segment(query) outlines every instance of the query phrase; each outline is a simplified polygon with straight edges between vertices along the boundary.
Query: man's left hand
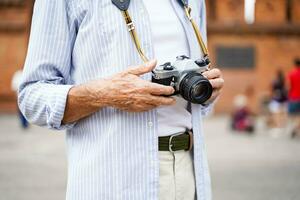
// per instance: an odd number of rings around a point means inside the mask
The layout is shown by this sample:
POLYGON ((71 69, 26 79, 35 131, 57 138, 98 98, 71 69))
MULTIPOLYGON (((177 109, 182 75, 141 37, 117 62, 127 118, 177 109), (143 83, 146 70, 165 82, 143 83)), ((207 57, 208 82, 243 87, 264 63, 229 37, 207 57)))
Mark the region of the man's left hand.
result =
POLYGON ((207 78, 210 82, 213 88, 214 89, 211 98, 204 104, 208 104, 213 102, 221 93, 221 91, 224 85, 224 80, 222 76, 222 72, 218 69, 216 68, 214 68, 210 70, 203 73, 202 75, 207 78))

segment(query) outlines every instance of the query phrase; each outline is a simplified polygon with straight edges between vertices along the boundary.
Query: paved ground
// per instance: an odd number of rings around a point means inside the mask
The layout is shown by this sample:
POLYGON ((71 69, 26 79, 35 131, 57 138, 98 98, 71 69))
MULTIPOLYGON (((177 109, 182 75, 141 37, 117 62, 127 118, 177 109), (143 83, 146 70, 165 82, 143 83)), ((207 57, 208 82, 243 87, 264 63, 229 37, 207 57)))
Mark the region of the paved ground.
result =
MULTIPOLYGON (((229 131, 227 125, 228 120, 224 117, 209 118, 205 122, 207 148, 212 177, 214 200, 300 200, 300 139, 292 140, 286 135, 281 134, 274 138, 274 135, 260 127, 255 136, 250 136, 239 134, 234 134, 229 131)), ((64 140, 64 132, 54 132, 36 127, 32 127, 28 130, 23 132, 17 125, 17 119, 13 116, 5 115, 7 116, 0 116, 0 200, 63 200, 65 191, 66 179, 66 166, 64 140)))
POLYGON ((291 140, 289 135, 284 135, 284 133, 277 133, 273 131, 269 131, 261 127, 253 136, 242 134, 233 133, 228 130, 227 120, 223 118, 217 118, 215 119, 210 119, 206 121, 206 134, 207 148, 211 171, 213 187, 213 195, 215 200, 300 200, 300 138, 291 140))

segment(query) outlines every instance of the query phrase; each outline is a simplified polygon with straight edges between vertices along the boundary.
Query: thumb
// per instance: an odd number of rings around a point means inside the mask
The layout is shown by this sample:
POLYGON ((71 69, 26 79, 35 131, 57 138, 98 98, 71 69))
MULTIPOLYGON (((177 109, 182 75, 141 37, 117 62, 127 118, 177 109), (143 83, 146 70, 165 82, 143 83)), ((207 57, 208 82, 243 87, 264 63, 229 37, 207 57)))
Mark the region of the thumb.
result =
POLYGON ((152 60, 144 64, 137 67, 134 67, 127 70, 127 73, 139 76, 152 71, 155 67, 157 62, 156 60, 152 60))

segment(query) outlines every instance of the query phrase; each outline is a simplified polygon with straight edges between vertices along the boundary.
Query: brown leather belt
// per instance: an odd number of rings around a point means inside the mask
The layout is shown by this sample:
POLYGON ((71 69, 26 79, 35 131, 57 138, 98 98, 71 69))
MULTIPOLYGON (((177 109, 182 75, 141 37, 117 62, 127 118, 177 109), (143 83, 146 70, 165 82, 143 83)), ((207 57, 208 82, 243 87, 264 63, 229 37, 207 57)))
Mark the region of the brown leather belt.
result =
POLYGON ((159 138, 159 151, 168 151, 172 152, 181 150, 185 150, 188 151, 192 149, 193 145, 193 135, 192 131, 187 131, 187 132, 175 134, 175 135, 160 137, 159 138))

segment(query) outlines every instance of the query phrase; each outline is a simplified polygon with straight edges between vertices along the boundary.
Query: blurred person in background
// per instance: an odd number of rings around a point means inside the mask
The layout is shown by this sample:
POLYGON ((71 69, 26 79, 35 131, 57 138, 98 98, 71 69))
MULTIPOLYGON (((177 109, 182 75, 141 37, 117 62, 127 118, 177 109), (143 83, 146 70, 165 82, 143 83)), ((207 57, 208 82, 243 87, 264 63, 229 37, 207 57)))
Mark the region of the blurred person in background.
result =
POLYGON ((288 105, 288 109, 289 115, 293 124, 292 135, 292 137, 294 137, 300 133, 300 59, 296 59, 295 62, 295 69, 292 70, 288 75, 289 84, 289 88, 288 101, 289 99, 288 105))
POLYGON ((272 82, 271 89, 271 100, 269 104, 269 108, 271 116, 270 117, 270 126, 273 128, 282 128, 285 122, 286 114, 286 103, 288 99, 287 94, 287 92, 285 80, 285 76, 282 70, 278 70, 275 78, 272 82))
POLYGON ((253 88, 252 86, 248 86, 245 91, 244 94, 239 94, 234 97, 233 103, 234 109, 232 114, 231 123, 231 128, 236 131, 250 133, 250 134, 254 132, 255 128, 254 114, 253 113, 249 105, 249 98, 250 100, 253 94, 253 88))
POLYGON ((142 48, 148 57, 158 59, 159 63, 175 60, 176 56, 187 55, 194 60, 204 56, 199 47, 193 28, 198 28, 206 42, 206 25, 205 0, 199 0, 179 1, 142 0, 138 1, 118 0, 92 0, 88 1, 74 0, 36 0, 35 2, 29 46, 24 69, 23 80, 19 92, 19 105, 26 118, 38 125, 58 130, 67 129, 68 175, 67 200, 111 200, 115 199, 134 200, 178 199, 193 200, 211 200, 210 179, 204 145, 202 128, 202 117, 209 112, 215 100, 219 95, 224 82, 218 69, 209 70, 202 74, 211 82, 214 91, 211 98, 202 104, 191 104, 181 97, 168 97, 174 93, 174 88, 151 82, 151 72, 158 63, 154 60, 144 63, 138 53, 131 33, 137 30, 142 48), (188 14, 191 10, 196 22, 192 25, 188 14), (128 14, 122 10, 129 6, 128 14), (132 15, 132 21, 128 15, 132 15))
MULTIPOLYGON (((11 85, 11 89, 18 94, 18 89, 22 81, 22 70, 17 70, 14 74, 12 78, 11 85)), ((29 127, 29 123, 28 122, 20 110, 18 106, 17 107, 18 111, 18 115, 21 123, 21 127, 24 129, 27 129, 29 127)))

